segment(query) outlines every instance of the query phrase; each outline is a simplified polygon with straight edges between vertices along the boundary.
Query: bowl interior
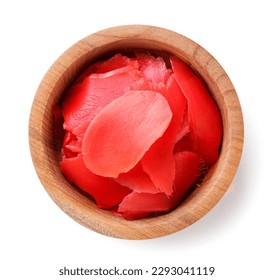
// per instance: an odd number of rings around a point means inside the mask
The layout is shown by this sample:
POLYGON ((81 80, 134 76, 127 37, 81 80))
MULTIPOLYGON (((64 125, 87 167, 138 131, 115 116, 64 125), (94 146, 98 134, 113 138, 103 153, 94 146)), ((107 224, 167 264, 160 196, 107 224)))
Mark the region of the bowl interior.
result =
POLYGON ((50 196, 62 210, 79 223, 93 230, 108 236, 129 239, 144 239, 162 236, 178 231, 192 224, 206 214, 220 199, 229 186, 236 172, 240 160, 243 142, 243 122, 241 109, 236 92, 228 76, 216 60, 203 48, 191 40, 179 34, 158 27, 134 25, 110 28, 93 34, 78 42, 61 55, 48 71, 40 84, 34 99, 30 117, 29 130, 30 146, 33 162, 40 180, 50 196), (202 184, 189 194, 182 204, 169 213, 161 216, 134 221, 127 221, 119 217, 112 215, 109 211, 98 209, 91 198, 73 186, 65 179, 60 170, 62 124, 54 112, 61 99, 64 92, 88 65, 99 59, 106 57, 117 52, 126 52, 137 48, 146 49, 164 56, 168 53, 176 56, 190 65, 193 69, 206 83, 219 108, 222 117, 223 127, 223 139, 219 158, 216 164, 211 168, 202 184))

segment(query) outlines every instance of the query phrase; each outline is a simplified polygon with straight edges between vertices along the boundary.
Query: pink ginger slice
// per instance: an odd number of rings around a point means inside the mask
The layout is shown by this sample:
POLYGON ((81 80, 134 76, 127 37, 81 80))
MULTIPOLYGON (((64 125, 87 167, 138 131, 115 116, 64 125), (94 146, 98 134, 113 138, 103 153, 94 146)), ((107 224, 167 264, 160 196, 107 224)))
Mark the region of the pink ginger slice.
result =
POLYGON ((92 120, 104 107, 115 99, 125 94, 132 85, 143 76, 134 68, 129 65, 111 72, 100 74, 92 74, 86 78, 80 83, 75 84, 67 93, 62 105, 62 111, 64 119, 64 129, 71 131, 75 135, 80 138, 83 138, 85 131, 92 120))
POLYGON ((109 59, 102 62, 98 67, 96 71, 97 74, 102 73, 111 72, 114 70, 116 70, 130 65, 134 67, 132 68, 138 69, 138 63, 134 61, 133 62, 130 58, 119 53, 117 53, 109 59))
POLYGON ((118 209, 116 211, 117 214, 122 216, 126 219, 138 219, 143 218, 150 215, 154 213, 162 213, 167 212, 172 209, 178 206, 185 196, 190 190, 193 185, 198 178, 200 173, 200 162, 198 154, 186 151, 179 153, 175 154, 175 158, 176 174, 174 182, 174 193, 169 197, 164 193, 158 193, 154 194, 148 193, 139 193, 134 191, 127 195, 119 205, 118 209))
POLYGON ((162 57, 159 57, 155 58, 154 56, 150 55, 138 55, 136 58, 139 64, 139 68, 150 85, 151 89, 157 91, 157 89, 163 87, 167 82, 170 77, 171 73, 171 70, 167 68, 165 63, 162 57))
POLYGON ((87 168, 94 173, 101 176, 118 178, 119 174, 127 172, 133 168, 140 160, 153 143, 164 134, 172 118, 172 112, 166 99, 159 93, 151 91, 131 91, 126 94, 116 99, 99 112, 90 124, 85 133, 82 145, 82 149, 84 162, 87 168))
POLYGON ((195 153, 187 151, 183 151, 175 154, 176 172, 174 183, 174 192, 169 202, 170 208, 171 209, 175 208, 184 198, 194 184, 197 180, 200 175, 201 163, 199 155, 195 153))
POLYGON ((136 192, 156 193, 160 192, 159 191, 155 186, 151 180, 147 173, 145 173, 140 162, 138 162, 133 168, 126 173, 122 173, 116 178, 115 179, 116 182, 133 190, 136 192))
POLYGON ((69 158, 77 156, 81 151, 81 147, 82 143, 76 136, 69 131, 66 131, 63 142, 63 146, 62 150, 63 156, 69 158))
POLYGON ((217 107, 214 101, 202 80, 196 76, 192 70, 184 63, 177 58, 173 56, 170 59, 173 71, 174 71, 175 77, 180 87, 188 102, 188 117, 190 133, 190 138, 194 152, 201 156, 207 165, 212 165, 218 158, 219 147, 220 147, 222 136, 222 126, 221 117, 217 107))
POLYGON ((116 183, 113 179, 109 178, 102 177, 95 174, 88 170, 84 164, 82 155, 80 153, 78 156, 71 158, 66 158, 62 160, 61 165, 61 169, 65 176, 70 182, 74 184, 93 197, 96 202, 97 206, 106 209, 110 209, 112 208, 121 202, 123 198, 131 192, 131 190, 127 188, 116 183))
POLYGON ((173 153, 173 149, 178 137, 178 133, 182 133, 183 130, 185 134, 189 129, 183 129, 182 126, 184 123, 187 127, 187 122, 184 121, 185 112, 186 108, 186 100, 179 87, 173 75, 172 75, 168 83, 166 90, 162 90, 162 94, 168 102, 173 114, 171 121, 169 126, 161 138, 160 138, 153 144, 149 150, 144 156, 141 162, 144 170, 150 177, 155 186, 162 192, 166 193, 167 195, 171 195, 173 191, 173 187, 175 176, 175 161, 173 153))
POLYGON ((167 212, 170 210, 169 205, 169 200, 167 196, 163 193, 149 194, 151 193, 142 193, 132 192, 124 198, 122 202, 120 203, 118 208, 117 213, 127 219, 139 219, 149 215, 153 213, 162 212, 167 212))

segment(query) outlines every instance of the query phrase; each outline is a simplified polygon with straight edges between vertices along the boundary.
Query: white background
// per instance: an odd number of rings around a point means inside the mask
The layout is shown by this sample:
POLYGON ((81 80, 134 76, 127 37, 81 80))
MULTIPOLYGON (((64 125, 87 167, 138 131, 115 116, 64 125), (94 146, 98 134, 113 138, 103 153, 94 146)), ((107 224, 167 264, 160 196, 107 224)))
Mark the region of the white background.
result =
MULTIPOLYGON (((216 272, 212 277, 189 276, 189 279, 273 279, 274 229, 273 225, 274 203, 273 164, 273 129, 274 111, 273 106, 274 22, 272 1, 177 1, 173 0, 163 1, 90 1, 28 1, 0 1, 0 134, 0 178, 1 182, 0 205, 0 275, 0 279, 92 279, 92 277, 66 277, 58 275, 58 270, 65 266, 69 268, 81 267, 90 268, 103 267, 138 268, 149 269, 153 266, 215 266, 216 272), (78 224, 61 211, 46 193, 37 176, 31 161, 28 143, 28 121, 30 109, 37 87, 51 64, 70 46, 87 35, 105 28, 123 24, 146 24, 159 26, 176 31, 192 39, 204 47, 219 61, 230 77, 240 98, 245 120, 245 146, 240 167, 229 191, 215 208, 201 220, 185 230, 166 237, 142 241, 132 241, 110 238, 91 231, 78 224)), ((134 279, 178 279, 183 277, 147 276, 134 279)), ((100 279, 109 279, 101 275, 100 279)))

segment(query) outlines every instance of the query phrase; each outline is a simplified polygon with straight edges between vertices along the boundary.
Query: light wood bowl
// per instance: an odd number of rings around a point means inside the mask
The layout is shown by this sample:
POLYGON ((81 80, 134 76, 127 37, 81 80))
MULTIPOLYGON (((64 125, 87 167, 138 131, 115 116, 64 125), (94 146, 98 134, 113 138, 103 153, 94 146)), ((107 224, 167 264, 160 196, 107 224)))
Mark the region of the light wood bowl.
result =
POLYGON ((50 196, 62 210, 79 223, 92 230, 108 236, 126 239, 148 239, 167 235, 186 228, 198 220, 211 210, 221 198, 229 187, 238 167, 242 151, 244 134, 242 113, 240 104, 235 90, 229 78, 216 59, 197 43, 175 32, 157 27, 140 25, 130 25, 110 28, 93 34, 79 41, 62 54, 47 72, 38 89, 34 99, 31 111, 29 125, 29 140, 32 159, 38 175, 44 187, 50 196), (223 140, 219 158, 216 164, 210 169, 204 182, 198 187, 175 209, 169 213, 161 216, 133 221, 128 221, 116 216, 105 210, 98 209, 92 200, 80 192, 74 187, 69 184, 60 171, 61 145, 61 140, 54 137, 54 132, 53 110, 64 92, 74 80, 88 65, 104 55, 117 51, 131 48, 142 48, 171 53, 189 64, 206 82, 220 110, 223 124, 223 140))

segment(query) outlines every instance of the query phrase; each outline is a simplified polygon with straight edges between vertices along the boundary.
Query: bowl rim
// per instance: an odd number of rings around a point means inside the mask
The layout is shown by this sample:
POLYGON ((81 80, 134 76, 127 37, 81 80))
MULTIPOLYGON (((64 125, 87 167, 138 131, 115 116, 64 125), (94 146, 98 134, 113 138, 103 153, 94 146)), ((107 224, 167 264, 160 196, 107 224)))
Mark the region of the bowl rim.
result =
POLYGON ((244 139, 244 127, 241 106, 233 84, 222 67, 212 55, 197 43, 181 34, 160 27, 145 25, 122 25, 108 28, 94 33, 77 42, 64 52, 51 66, 40 83, 34 98, 29 119, 29 142, 32 159, 39 179, 49 195, 62 210, 77 222, 94 231, 111 237, 127 239, 148 239, 167 235, 183 229, 197 221, 210 211, 224 195, 236 173, 240 162, 244 139), (56 150, 57 144, 51 142, 53 121, 53 108, 59 101, 66 87, 91 63, 103 55, 124 49, 142 46, 146 49, 169 52, 189 64, 206 82, 221 112, 224 129, 223 141, 219 159, 216 164, 212 166, 203 184, 189 195, 183 203, 169 213, 157 217, 133 221, 128 221, 113 215, 106 210, 98 209, 91 200, 72 187, 64 178, 57 164, 56 150), (47 121, 51 123, 48 128, 47 121))

